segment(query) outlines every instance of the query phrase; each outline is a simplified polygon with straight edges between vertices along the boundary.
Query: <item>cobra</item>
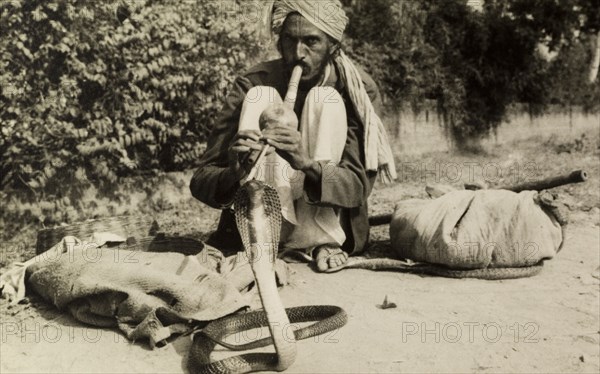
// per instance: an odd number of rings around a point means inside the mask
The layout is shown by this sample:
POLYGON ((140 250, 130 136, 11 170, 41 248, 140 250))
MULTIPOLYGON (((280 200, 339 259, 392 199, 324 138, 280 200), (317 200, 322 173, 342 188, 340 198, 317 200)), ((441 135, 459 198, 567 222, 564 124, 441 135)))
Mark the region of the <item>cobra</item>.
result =
POLYGON ((296 360, 296 341, 328 332, 343 326, 347 323, 347 316, 344 310, 336 306, 323 305, 313 306, 306 306, 284 309, 277 290, 274 267, 276 259, 282 218, 279 200, 276 190, 261 182, 252 180, 245 183, 238 192, 235 199, 236 222, 255 278, 256 284, 264 310, 235 315, 212 322, 199 333, 195 335, 191 351, 191 370, 198 373, 226 374, 259 371, 284 371, 296 360), (224 339, 229 335, 250 329, 268 326, 271 336, 248 344, 236 345, 225 343, 224 339), (274 344, 276 353, 249 353, 231 357, 215 362, 210 362, 210 355, 217 343, 232 350, 247 350, 274 344), (314 324, 299 330, 292 330, 292 324, 319 321, 314 324))
MULTIPOLYGON (((257 165, 265 155, 269 146, 265 145, 256 159, 250 159, 254 166, 250 171, 246 181, 239 189, 234 199, 236 224, 254 275, 256 285, 264 310, 229 316, 210 323, 200 332, 195 335, 190 354, 190 371, 198 373, 228 374, 261 371, 284 371, 295 361, 297 352, 296 341, 325 333, 344 326, 348 320, 344 310, 339 307, 326 305, 306 306, 285 309, 278 294, 274 267, 276 262, 282 222, 281 206, 277 192, 273 187, 254 179, 257 165), (248 353, 214 362, 210 362, 210 355, 217 344, 236 351, 252 349, 274 344, 276 353, 248 353), (269 327, 270 337, 242 345, 235 345, 224 342, 227 336, 243 331, 263 327, 269 327), (318 321, 305 328, 294 330, 292 324, 318 321)), ((282 105, 287 107, 282 111, 277 108, 265 111, 267 117, 282 112, 292 111, 302 70, 301 66, 296 66, 292 72, 285 100, 282 105)))

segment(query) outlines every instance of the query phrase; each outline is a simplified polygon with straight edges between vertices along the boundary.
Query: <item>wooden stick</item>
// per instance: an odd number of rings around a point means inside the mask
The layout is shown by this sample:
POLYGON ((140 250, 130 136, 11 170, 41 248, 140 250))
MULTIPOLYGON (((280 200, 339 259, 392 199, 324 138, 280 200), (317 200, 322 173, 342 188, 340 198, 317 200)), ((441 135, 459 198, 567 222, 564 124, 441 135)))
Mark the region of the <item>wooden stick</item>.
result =
MULTIPOLYGON (((585 182, 588 178, 588 176, 586 172, 582 170, 577 170, 570 173, 535 181, 522 183, 521 184, 490 188, 496 190, 500 189, 509 190, 517 193, 522 191, 529 190, 539 191, 554 188, 568 184, 585 182)), ((392 213, 377 215, 368 218, 369 226, 375 226, 384 225, 390 223, 392 219, 392 213)))
POLYGON ((535 181, 521 183, 521 184, 496 187, 492 189, 504 189, 519 192, 527 190, 533 190, 538 191, 553 188, 572 183, 578 183, 586 181, 588 177, 586 172, 582 170, 577 170, 570 173, 535 181))

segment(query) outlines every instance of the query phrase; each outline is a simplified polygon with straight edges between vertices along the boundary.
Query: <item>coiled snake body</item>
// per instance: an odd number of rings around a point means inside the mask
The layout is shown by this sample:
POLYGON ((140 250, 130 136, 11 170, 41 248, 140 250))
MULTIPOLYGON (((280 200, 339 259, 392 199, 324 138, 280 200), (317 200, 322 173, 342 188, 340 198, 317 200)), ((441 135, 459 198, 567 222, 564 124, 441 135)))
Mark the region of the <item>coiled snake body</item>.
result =
POLYGON ((296 357, 296 341, 328 332, 341 327, 347 322, 347 315, 341 308, 334 306, 306 306, 284 309, 277 290, 274 267, 276 259, 282 218, 279 200, 276 190, 261 182, 251 179, 239 189, 234 202, 236 221, 245 249, 255 277, 256 284, 264 310, 230 316, 212 322, 195 335, 190 354, 190 368, 193 372, 221 374, 242 373, 267 370, 274 371, 283 371, 293 363, 296 357), (232 334, 245 330, 269 326, 271 337, 242 345, 224 344, 223 339, 232 334), (216 362, 210 362, 210 355, 216 344, 235 350, 246 350, 274 344, 276 353, 249 353, 224 359, 216 362), (290 324, 317 321, 319 322, 294 332, 290 324))

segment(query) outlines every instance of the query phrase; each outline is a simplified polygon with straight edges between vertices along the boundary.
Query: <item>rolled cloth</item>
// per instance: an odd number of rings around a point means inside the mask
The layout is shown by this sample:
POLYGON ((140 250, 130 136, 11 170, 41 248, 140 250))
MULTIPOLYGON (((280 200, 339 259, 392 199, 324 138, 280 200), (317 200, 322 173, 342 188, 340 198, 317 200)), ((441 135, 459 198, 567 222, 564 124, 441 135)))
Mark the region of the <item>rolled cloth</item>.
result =
MULTIPOLYGON (((359 73, 351 60, 342 50, 333 54, 333 60, 347 89, 354 108, 363 124, 365 133, 364 140, 365 161, 367 170, 375 171, 379 170, 381 181, 388 183, 397 178, 394 160, 386 131, 369 98, 359 73)), ((260 38, 270 40, 272 32, 279 33, 286 18, 290 13, 298 13, 318 28, 336 40, 341 41, 348 19, 339 0, 279 0, 275 1, 267 1, 264 5, 259 32, 260 38)))

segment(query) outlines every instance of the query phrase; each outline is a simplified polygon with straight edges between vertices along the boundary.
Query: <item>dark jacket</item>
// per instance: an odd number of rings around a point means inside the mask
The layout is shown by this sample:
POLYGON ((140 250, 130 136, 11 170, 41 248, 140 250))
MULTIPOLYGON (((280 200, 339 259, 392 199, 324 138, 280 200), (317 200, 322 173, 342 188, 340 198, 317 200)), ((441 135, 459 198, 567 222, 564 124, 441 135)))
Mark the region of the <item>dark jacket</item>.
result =
MULTIPOLYGON (((223 173, 228 167, 228 147, 237 130, 242 104, 246 93, 251 87, 260 85, 274 87, 283 98, 285 96, 289 76, 282 59, 261 63, 251 68, 242 76, 236 79, 226 101, 220 117, 213 128, 207 143, 207 150, 201 159, 200 166, 192 177, 190 188, 194 197, 214 208, 223 210, 217 231, 209 238, 209 244, 227 252, 242 250, 242 245, 235 224, 233 213, 229 208, 237 186, 228 186, 224 184, 223 173)), ((367 200, 375 181, 376 173, 365 171, 363 126, 357 116, 343 84, 334 72, 325 84, 335 88, 341 95, 345 103, 348 121, 348 128, 346 144, 340 163, 335 167, 322 162, 323 177, 319 185, 310 185, 306 182, 304 188, 311 203, 331 207, 340 208, 341 223, 347 237, 342 249, 353 254, 362 251, 368 240, 369 233, 367 200)), ((380 97, 374 81, 365 73, 359 69, 368 94, 376 110, 380 108, 380 97)), ((299 89, 296 104, 294 109, 299 119, 307 92, 299 89)))

